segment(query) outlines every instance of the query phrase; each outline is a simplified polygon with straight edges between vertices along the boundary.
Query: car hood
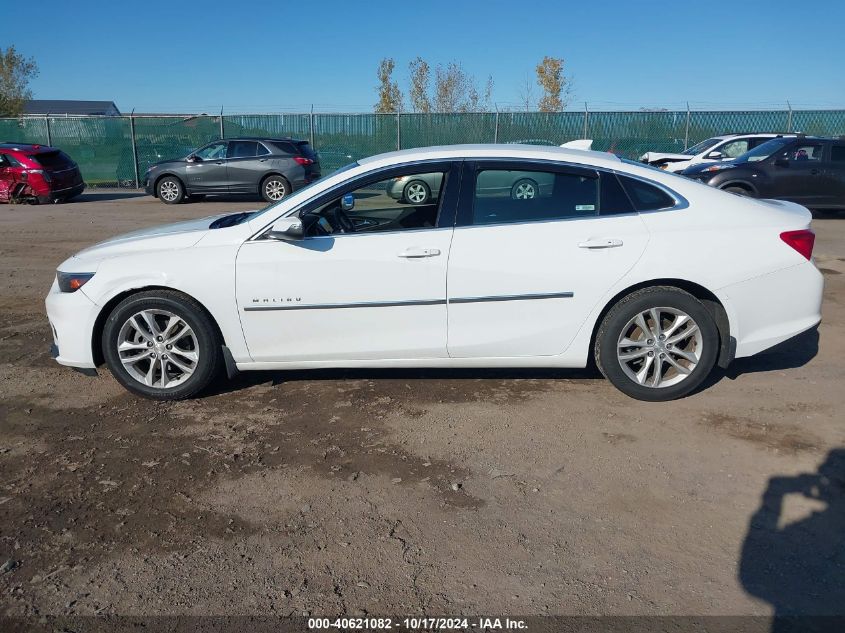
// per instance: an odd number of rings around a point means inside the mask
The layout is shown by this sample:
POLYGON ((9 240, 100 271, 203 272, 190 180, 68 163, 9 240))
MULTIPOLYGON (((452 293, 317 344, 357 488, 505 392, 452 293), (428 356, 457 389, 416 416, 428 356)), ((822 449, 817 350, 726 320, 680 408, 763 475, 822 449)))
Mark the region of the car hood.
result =
POLYGON ((682 154, 672 153, 646 152, 639 160, 651 162, 650 161, 667 159, 679 161, 685 161, 692 160, 694 156, 682 154))
POLYGON ((731 159, 726 159, 722 161, 700 163, 692 165, 683 170, 682 175, 686 176, 699 174, 705 170, 714 166, 723 165, 722 169, 716 170, 711 173, 715 175, 726 169, 734 170, 733 169, 749 166, 747 162, 737 162, 731 159))
POLYGON ((186 248, 194 245, 211 230, 210 226, 216 219, 230 215, 230 212, 198 219, 151 227, 117 236, 89 247, 77 253, 58 268, 70 272, 78 272, 79 265, 84 262, 87 267, 85 272, 94 272, 99 262, 110 258, 133 253, 186 248))

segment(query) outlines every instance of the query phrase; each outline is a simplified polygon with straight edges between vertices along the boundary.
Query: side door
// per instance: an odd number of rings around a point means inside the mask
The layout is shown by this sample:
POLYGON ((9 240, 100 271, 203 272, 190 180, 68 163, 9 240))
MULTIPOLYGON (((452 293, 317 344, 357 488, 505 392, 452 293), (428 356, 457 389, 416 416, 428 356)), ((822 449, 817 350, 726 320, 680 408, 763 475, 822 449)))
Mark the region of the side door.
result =
POLYGON ((207 193, 228 193, 227 157, 228 141, 216 141, 196 151, 187 158, 186 173, 187 187, 189 191, 207 193))
MULTIPOLYGON (((490 358, 557 355, 564 352, 596 303, 640 259, 650 235, 615 174, 582 167, 523 161, 478 161, 465 163, 465 173, 448 270, 448 350, 451 358, 490 358), (525 185, 535 193, 525 195, 525 185)), ((677 202, 665 195, 667 206, 677 202)))
POLYGON ((830 204, 837 207, 845 207, 845 143, 839 142, 830 145, 830 160, 828 164, 829 174, 832 181, 833 189, 833 198, 830 204))
POLYGON ((265 230, 244 244, 237 255, 237 304, 251 357, 258 362, 313 361, 348 361, 439 358, 446 357, 446 277, 460 178, 460 162, 429 162, 381 170, 358 178, 308 202, 296 212, 305 227, 305 238, 292 241, 268 239, 265 230), (426 179, 434 175, 446 183, 439 193, 418 204, 401 200, 402 183, 410 179, 426 179))
POLYGON ((776 154, 768 168, 770 176, 770 185, 766 191, 760 192, 766 197, 788 200, 811 207, 817 204, 824 204, 830 197, 829 186, 825 181, 823 160, 824 146, 821 142, 807 141, 798 141, 776 154))
POLYGON ((227 155, 228 188, 231 193, 254 193, 258 191, 260 181, 266 171, 270 152, 261 144, 256 141, 244 140, 231 140, 229 144, 227 155))

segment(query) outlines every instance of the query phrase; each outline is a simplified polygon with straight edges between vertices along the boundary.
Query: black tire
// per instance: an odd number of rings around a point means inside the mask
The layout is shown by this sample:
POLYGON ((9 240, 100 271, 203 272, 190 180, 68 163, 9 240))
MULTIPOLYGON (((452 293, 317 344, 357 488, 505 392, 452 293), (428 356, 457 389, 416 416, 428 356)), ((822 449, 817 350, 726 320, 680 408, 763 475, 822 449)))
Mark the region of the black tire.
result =
POLYGON ((167 204, 180 204, 185 198, 185 189, 181 181, 177 178, 173 176, 166 176, 157 181, 156 188, 157 197, 163 202, 167 204))
POLYGON ((430 188, 423 180, 412 180, 407 183, 403 189, 402 199, 406 204, 421 205, 427 204, 431 198, 431 193, 430 188), (415 196, 419 200, 412 200, 410 196, 415 196), (419 193, 423 193, 423 197, 419 199, 419 193))
POLYGON ((536 182, 528 178, 521 178, 514 183, 511 189, 511 199, 533 199, 539 197, 539 188, 536 182), (534 191, 530 195, 526 195, 528 190, 534 191), (525 195, 523 192, 525 189, 525 195))
POLYGON ((721 190, 728 192, 747 197, 755 197, 752 191, 740 186, 729 186, 724 188, 721 190))
POLYGON ((291 186, 285 178, 276 174, 271 174, 263 179, 260 186, 260 192, 263 199, 267 202, 272 203, 280 201, 289 195, 292 191, 291 186), (279 195, 273 192, 281 192, 281 195, 279 195))
MULTIPOLYGON (((218 374, 223 366, 222 353, 222 343, 217 329, 210 316, 195 300, 178 292, 169 290, 142 291, 125 299, 115 307, 105 322, 102 337, 103 356, 112 374, 127 390, 144 397, 157 400, 168 401, 190 398, 206 388, 218 374), (198 357, 191 375, 173 387, 160 387, 148 386, 133 376, 121 360, 117 349, 122 328, 127 321, 143 310, 155 310, 166 311, 181 318, 193 332, 198 357)), ((142 374, 149 366, 149 360, 132 365, 142 374)), ((168 372, 179 373, 175 366, 168 364, 168 372)), ((158 375, 161 376, 162 357, 158 362, 158 375)), ((173 356, 172 345, 169 353, 173 356)))
MULTIPOLYGON (((656 286, 635 291, 618 301, 607 313, 600 325, 595 338, 594 357, 596 365, 603 375, 622 392, 638 400, 653 401, 667 401, 683 397, 694 391, 710 373, 716 362, 720 345, 720 336, 713 318, 705 306, 694 296, 678 288, 667 286, 656 286), (682 311, 697 324, 701 337, 701 348, 698 352, 698 362, 689 374, 676 383, 662 387, 645 386, 629 376, 617 354, 617 343, 632 319, 651 308, 667 308, 682 311)), ((661 361, 661 366, 668 375, 681 376, 665 361, 661 361)), ((658 354, 651 351, 652 357, 656 362, 658 354)), ((654 371, 646 369, 646 375, 654 375, 654 371)))

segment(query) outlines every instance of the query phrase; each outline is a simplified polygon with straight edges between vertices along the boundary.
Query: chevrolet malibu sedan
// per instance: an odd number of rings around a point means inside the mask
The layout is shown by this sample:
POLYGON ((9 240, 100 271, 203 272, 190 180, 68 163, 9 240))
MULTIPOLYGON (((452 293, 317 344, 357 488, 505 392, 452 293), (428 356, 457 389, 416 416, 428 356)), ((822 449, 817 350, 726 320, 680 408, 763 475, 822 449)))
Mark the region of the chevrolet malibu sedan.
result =
POLYGON ((593 362, 616 387, 633 398, 656 401, 679 398, 695 390, 717 364, 725 368, 734 358, 752 356, 819 323, 823 281, 811 258, 814 239, 808 210, 794 203, 744 198, 604 153, 548 147, 506 145, 429 147, 386 154, 358 161, 260 211, 224 215, 137 231, 85 249, 61 264, 46 301, 57 362, 91 373, 104 362, 117 380, 133 393, 160 400, 187 398, 199 393, 221 372, 309 368, 490 367, 581 368, 593 362), (442 181, 438 198, 401 204, 386 192, 397 178, 429 180, 442 181), (513 196, 513 184, 524 178, 549 185, 534 197, 513 196))

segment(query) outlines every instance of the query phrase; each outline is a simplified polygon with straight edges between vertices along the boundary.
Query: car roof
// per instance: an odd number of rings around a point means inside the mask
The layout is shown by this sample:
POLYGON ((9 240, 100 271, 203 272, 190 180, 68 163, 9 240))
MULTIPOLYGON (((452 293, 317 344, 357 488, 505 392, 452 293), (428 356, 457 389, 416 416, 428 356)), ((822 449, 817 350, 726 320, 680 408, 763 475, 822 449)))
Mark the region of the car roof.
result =
POLYGON ((56 149, 46 145, 26 143, 19 143, 7 141, 0 143, 0 149, 16 151, 27 154, 56 151, 56 149))
POLYGON ((308 143, 308 140, 298 139, 291 137, 250 137, 245 136, 241 137, 228 137, 220 140, 227 141, 254 141, 277 142, 290 142, 298 144, 301 143, 308 143))
POLYGON ((493 158, 541 159, 559 161, 585 162, 599 166, 603 165, 610 168, 620 165, 620 158, 611 153, 605 152, 546 146, 511 144, 464 144, 416 148, 390 152, 361 159, 357 162, 361 165, 389 164, 415 161, 419 160, 493 158))

